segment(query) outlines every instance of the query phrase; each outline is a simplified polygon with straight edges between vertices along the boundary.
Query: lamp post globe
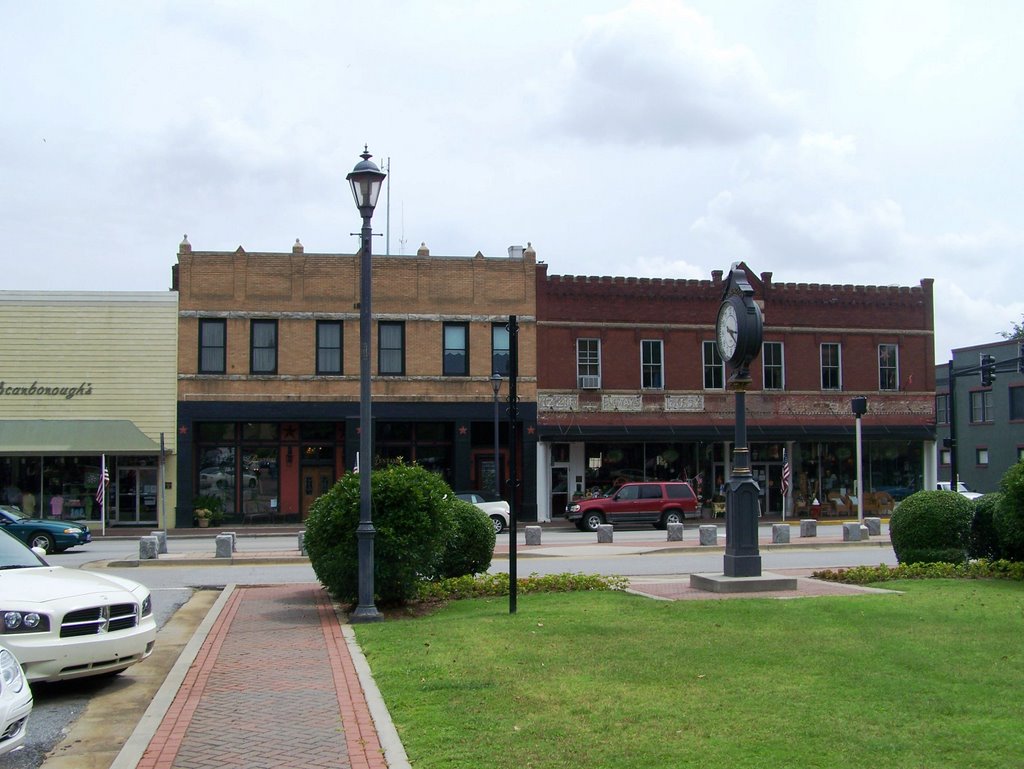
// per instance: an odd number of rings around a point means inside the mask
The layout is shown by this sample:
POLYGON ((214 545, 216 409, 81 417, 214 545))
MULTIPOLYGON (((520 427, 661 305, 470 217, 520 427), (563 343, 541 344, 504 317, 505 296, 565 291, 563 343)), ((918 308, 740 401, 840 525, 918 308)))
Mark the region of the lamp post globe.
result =
POLYGON ((365 145, 362 159, 348 175, 355 203, 362 219, 360 259, 360 404, 359 437, 360 511, 359 523, 356 531, 358 551, 358 604, 350 618, 350 622, 367 622, 382 619, 374 603, 374 546, 375 530, 372 523, 371 479, 373 464, 373 431, 372 422, 370 356, 372 283, 371 277, 372 237, 371 219, 385 175, 370 159, 372 156, 365 145))

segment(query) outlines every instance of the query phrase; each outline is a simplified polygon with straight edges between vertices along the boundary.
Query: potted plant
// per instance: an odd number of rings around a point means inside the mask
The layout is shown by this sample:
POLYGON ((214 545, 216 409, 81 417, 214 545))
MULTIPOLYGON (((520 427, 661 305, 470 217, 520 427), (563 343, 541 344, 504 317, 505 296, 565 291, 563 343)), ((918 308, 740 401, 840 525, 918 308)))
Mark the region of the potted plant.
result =
POLYGON ((199 527, 218 527, 222 522, 224 517, 223 508, 223 502, 220 497, 212 495, 200 495, 195 498, 194 503, 194 513, 199 527))

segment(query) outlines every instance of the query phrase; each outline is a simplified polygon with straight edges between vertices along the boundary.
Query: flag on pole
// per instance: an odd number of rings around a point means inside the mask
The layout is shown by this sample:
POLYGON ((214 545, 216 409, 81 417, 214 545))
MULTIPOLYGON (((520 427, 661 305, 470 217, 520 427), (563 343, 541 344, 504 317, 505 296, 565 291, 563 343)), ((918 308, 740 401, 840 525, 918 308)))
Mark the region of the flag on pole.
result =
POLYGON ((105 489, 109 482, 109 474, 105 462, 105 455, 101 455, 101 471, 96 494, 96 500, 98 504, 103 505, 105 497, 105 489))
POLYGON ((791 468, 787 451, 783 449, 783 459, 781 483, 781 491, 784 499, 788 494, 791 481, 791 468))

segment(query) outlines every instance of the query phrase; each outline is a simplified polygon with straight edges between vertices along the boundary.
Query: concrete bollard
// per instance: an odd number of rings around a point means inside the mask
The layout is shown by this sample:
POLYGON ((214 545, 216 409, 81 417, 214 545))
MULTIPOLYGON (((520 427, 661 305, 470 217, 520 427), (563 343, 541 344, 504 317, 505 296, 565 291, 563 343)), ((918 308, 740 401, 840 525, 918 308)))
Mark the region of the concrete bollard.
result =
POLYGON ((610 524, 600 524, 597 528, 597 543, 613 543, 613 526, 610 524))
POLYGON ((149 536, 155 536, 157 539, 158 546, 157 550, 158 554, 168 554, 167 543, 167 536, 166 531, 152 531, 149 536))
POLYGON ((772 544, 779 544, 790 543, 790 526, 787 524, 773 524, 771 529, 772 533, 772 544))
POLYGON ((232 531, 225 531, 220 533, 223 535, 227 535, 231 537, 231 553, 237 552, 237 537, 236 532, 232 531))
POLYGON ((813 519, 800 519, 800 537, 817 537, 817 520, 813 519))
POLYGON ((306 556, 308 555, 305 543, 305 530, 303 530, 298 532, 297 537, 297 546, 299 551, 302 556, 306 556))
POLYGON ((216 548, 215 555, 216 558, 228 558, 232 557, 233 537, 229 534, 218 534, 215 539, 215 544, 216 548))
POLYGON ((158 556, 158 538, 154 536, 141 536, 139 542, 139 560, 145 560, 156 559, 158 556))
POLYGON ((684 524, 680 523, 669 523, 667 526, 667 541, 671 542, 676 541, 683 541, 684 524))
POLYGON ((864 523, 867 527, 869 535, 874 536, 881 536, 881 518, 877 517, 864 517, 864 523))
POLYGON ((862 523, 859 528, 860 528, 860 534, 861 540, 865 541, 870 538, 869 534, 869 530, 867 526, 862 523))
POLYGON ((699 532, 699 544, 702 546, 713 546, 717 545, 717 539, 718 527, 714 525, 700 525, 698 530, 699 532))
POLYGON ((525 544, 529 546, 532 545, 541 545, 542 529, 540 526, 525 526, 525 544))
POLYGON ((861 541, 861 525, 859 522, 843 523, 843 541, 861 541))

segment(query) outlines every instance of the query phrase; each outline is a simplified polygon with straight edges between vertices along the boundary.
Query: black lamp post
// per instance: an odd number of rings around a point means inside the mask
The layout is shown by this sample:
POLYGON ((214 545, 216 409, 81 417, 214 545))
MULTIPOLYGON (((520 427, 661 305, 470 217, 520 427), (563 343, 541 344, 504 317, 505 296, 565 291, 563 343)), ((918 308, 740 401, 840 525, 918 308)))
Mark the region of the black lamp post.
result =
POLYGON ((360 490, 360 520, 357 528, 358 552, 358 606, 349 621, 364 622, 383 619, 374 602, 374 544, 375 530, 372 523, 371 492, 371 480, 373 461, 370 355, 371 323, 371 275, 372 237, 371 220, 385 175, 370 159, 372 156, 364 145, 362 159, 346 177, 351 185, 354 199, 362 219, 360 269, 360 429, 359 456, 360 490))
POLYGON ((499 430, 499 415, 498 396, 502 385, 503 377, 497 373, 493 373, 490 379, 494 397, 494 464, 494 490, 497 498, 501 499, 500 480, 499 430))

